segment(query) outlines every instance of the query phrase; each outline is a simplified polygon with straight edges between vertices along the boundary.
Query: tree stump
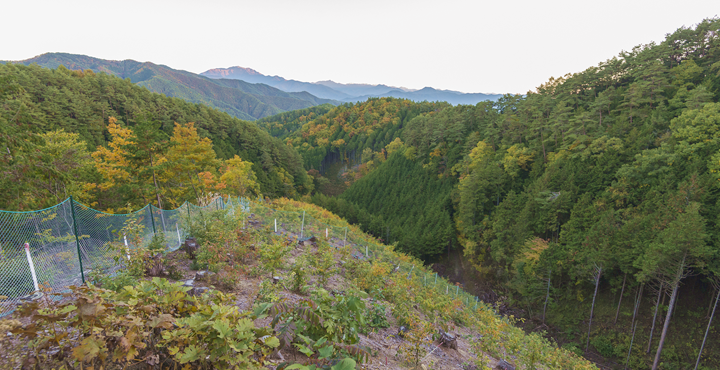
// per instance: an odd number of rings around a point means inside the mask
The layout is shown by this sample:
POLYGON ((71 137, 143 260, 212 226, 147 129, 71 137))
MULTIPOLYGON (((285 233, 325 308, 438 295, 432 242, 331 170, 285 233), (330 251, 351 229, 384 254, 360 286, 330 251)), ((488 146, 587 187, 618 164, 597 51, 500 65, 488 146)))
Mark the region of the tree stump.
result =
POLYGON ((193 237, 188 237, 183 244, 180 249, 186 252, 189 258, 190 259, 194 260, 196 258, 196 254, 199 248, 195 238, 193 237))
POLYGON ((452 335, 452 334, 442 331, 439 332, 440 336, 439 343, 443 346, 448 348, 457 350, 457 337, 452 335))
POLYGON ((152 276, 156 277, 164 275, 164 271, 163 264, 162 255, 163 254, 159 253, 151 257, 149 262, 146 268, 146 276, 152 276))

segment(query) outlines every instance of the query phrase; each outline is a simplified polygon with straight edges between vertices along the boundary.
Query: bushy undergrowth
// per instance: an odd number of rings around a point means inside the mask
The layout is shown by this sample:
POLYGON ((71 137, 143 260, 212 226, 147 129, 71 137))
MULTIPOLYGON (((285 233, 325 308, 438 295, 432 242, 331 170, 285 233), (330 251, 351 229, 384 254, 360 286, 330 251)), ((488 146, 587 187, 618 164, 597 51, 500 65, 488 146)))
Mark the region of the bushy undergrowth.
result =
POLYGON ((150 281, 142 281, 136 287, 128 286, 117 292, 91 286, 73 287, 71 293, 63 294, 64 301, 60 304, 38 301, 25 305, 17 311, 18 318, 32 318, 32 324, 13 328, 12 333, 28 338, 34 364, 39 368, 71 369, 80 368, 125 368, 132 365, 144 364, 148 367, 210 369, 256 368, 265 364, 265 359, 280 343, 266 328, 255 328, 253 321, 256 317, 231 305, 233 297, 219 292, 196 297, 187 294, 190 288, 155 277, 150 281))
POLYGON ((445 294, 445 290, 439 290, 436 283, 414 278, 422 274, 429 275, 422 262, 410 256, 395 251, 392 246, 381 245, 376 239, 361 232, 357 227, 344 223, 335 216, 316 206, 280 198, 267 205, 273 209, 303 211, 322 222, 330 225, 347 227, 357 244, 372 245, 378 248, 371 260, 351 258, 344 259, 345 278, 351 280, 355 287, 376 298, 385 300, 390 304, 393 315, 399 324, 417 328, 418 333, 426 331, 426 335, 415 333, 415 341, 405 347, 400 356, 409 365, 416 364, 425 347, 418 344, 430 340, 437 330, 452 331, 458 326, 468 327, 478 335, 468 339, 476 355, 477 364, 480 368, 489 364, 487 355, 497 359, 503 359, 525 368, 535 368, 539 366, 550 368, 594 369, 593 365, 573 353, 560 348, 538 333, 526 334, 516 325, 513 317, 500 317, 490 308, 479 304, 475 309, 464 301, 461 295, 445 294), (405 266, 405 272, 399 272, 400 266, 405 266))
MULTIPOLYGON (((507 360, 523 368, 537 367, 587 369, 593 368, 587 362, 549 342, 537 334, 526 335, 514 325, 513 318, 500 318, 489 308, 482 305, 472 310, 467 298, 458 294, 447 294, 445 286, 419 277, 428 273, 418 260, 381 245, 349 225, 350 232, 362 239, 352 241, 376 246, 371 258, 359 258, 349 243, 345 248, 322 237, 317 237, 317 244, 296 249, 296 239, 277 235, 267 228, 248 226, 247 214, 230 215, 222 211, 205 213, 184 221, 200 246, 193 263, 212 272, 205 283, 231 291, 243 277, 260 280, 259 286, 250 291, 252 310, 239 312, 233 296, 212 290, 201 297, 188 296, 189 288, 160 279, 145 280, 163 236, 158 236, 146 247, 132 237, 139 227, 129 223, 124 231, 129 237, 129 249, 122 243, 113 244, 117 263, 126 267, 118 276, 97 278, 107 290, 94 286, 76 288, 59 304, 33 303, 18 310, 18 316, 33 319, 33 325, 13 328, 14 332, 30 340, 32 357, 39 368, 121 368, 138 365, 153 368, 255 368, 263 366, 271 353, 281 350, 294 353, 294 360, 281 363, 277 369, 326 370, 349 370, 370 359, 372 351, 360 345, 360 334, 388 327, 388 309, 397 324, 406 327, 396 358, 406 366, 417 366, 425 359, 439 332, 455 332, 460 325, 477 334, 466 339, 476 355, 475 366, 486 366, 490 357, 507 360), (268 317, 272 320, 268 328, 255 328, 253 321, 268 317), (287 300, 284 291, 294 291, 302 296, 299 301, 287 300)), ((323 220, 325 213, 306 205, 312 214, 324 221, 340 223, 334 216, 323 220)), ((280 207, 290 207, 288 201, 278 200, 280 207)))

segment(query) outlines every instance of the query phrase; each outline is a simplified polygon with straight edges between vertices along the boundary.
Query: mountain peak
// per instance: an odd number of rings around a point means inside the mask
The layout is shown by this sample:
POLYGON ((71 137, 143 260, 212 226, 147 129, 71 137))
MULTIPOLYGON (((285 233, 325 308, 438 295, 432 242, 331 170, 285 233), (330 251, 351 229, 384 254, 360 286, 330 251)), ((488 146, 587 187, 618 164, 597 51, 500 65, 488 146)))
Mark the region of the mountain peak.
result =
POLYGON ((264 76, 263 74, 253 69, 239 66, 235 66, 227 68, 218 68, 210 69, 200 74, 212 78, 236 78, 240 76, 247 77, 255 77, 264 76))

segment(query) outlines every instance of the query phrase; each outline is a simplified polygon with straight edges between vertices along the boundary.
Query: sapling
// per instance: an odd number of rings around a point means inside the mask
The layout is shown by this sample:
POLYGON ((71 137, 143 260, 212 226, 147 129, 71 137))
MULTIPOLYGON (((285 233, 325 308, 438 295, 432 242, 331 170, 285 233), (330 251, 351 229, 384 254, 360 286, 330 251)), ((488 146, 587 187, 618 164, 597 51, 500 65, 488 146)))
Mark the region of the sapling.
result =
POLYGON ((283 257, 292 249, 292 245, 284 243, 281 239, 276 239, 264 245, 259 252, 262 261, 265 268, 270 271, 270 278, 272 279, 275 275, 276 270, 281 269, 284 263, 283 257))

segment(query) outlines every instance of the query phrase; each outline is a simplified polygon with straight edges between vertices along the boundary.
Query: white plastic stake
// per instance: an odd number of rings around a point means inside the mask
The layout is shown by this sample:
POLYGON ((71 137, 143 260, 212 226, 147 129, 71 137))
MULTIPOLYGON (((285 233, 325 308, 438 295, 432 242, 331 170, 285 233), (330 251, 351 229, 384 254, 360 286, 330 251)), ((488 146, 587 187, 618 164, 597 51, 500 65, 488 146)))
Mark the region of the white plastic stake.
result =
POLYGON ((366 259, 368 256, 368 247, 366 244, 366 259))
POLYGON ((39 287, 35 270, 31 255, 29 249, 29 243, 26 242, 24 246, 25 248, 26 256, 29 264, 32 277, 35 290, 35 291, 39 291, 39 287))
POLYGON ((176 224, 176 228, 177 234, 179 245, 182 245, 182 243, 179 231, 179 227, 177 223, 176 224))
POLYGON ((274 219, 274 228, 276 234, 277 232, 277 219, 274 219))
POLYGON ((305 215, 305 211, 303 211, 303 214, 301 228, 301 239, 303 238, 304 230, 304 223, 305 215))
POLYGON ((446 294, 448 294, 449 285, 448 287, 446 284, 446 294))
POLYGON ((458 295, 459 287, 460 286, 456 286, 456 297, 458 295))
POLYGON ((326 228, 326 238, 328 238, 328 228, 326 228))
POLYGON ((126 255, 128 260, 130 260, 131 259, 129 253, 128 243, 127 240, 126 235, 124 235, 124 244, 126 248, 126 255))

